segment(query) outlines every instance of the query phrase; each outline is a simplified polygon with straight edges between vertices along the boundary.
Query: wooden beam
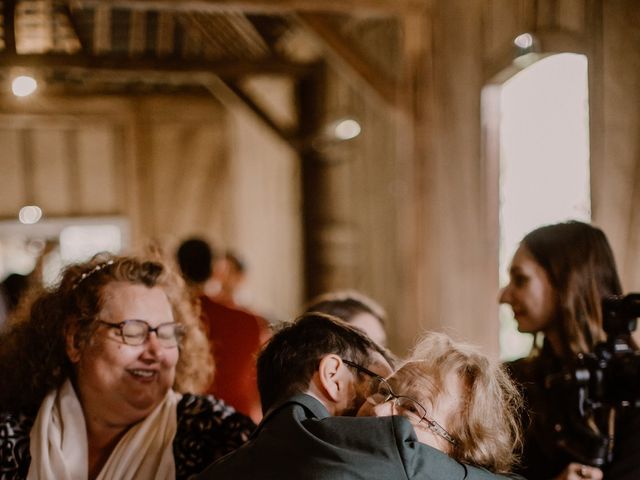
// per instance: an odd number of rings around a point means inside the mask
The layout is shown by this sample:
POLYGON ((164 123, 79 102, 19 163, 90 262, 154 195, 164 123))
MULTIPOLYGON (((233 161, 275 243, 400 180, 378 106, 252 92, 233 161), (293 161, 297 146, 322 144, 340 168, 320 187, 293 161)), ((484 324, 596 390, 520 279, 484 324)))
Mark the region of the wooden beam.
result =
MULTIPOLYGON (((222 80, 219 76, 210 76, 209 81, 202 83, 215 98, 223 104, 229 110, 240 106, 248 112, 252 112, 274 133, 294 150, 299 151, 303 148, 303 144, 299 136, 299 129, 295 132, 291 132, 285 131, 272 120, 262 109, 257 106, 254 101, 236 85, 231 82, 222 80)), ((313 66, 312 72, 318 67, 313 66)))
POLYGON ((146 21, 146 12, 142 11, 131 11, 130 16, 129 43, 129 56, 136 57, 144 54, 146 41, 147 24, 146 21))
POLYGON ((370 63, 363 59, 363 55, 352 48, 348 45, 348 40, 339 34, 331 24, 322 16, 315 14, 304 13, 298 15, 306 27, 322 41, 329 50, 328 54, 333 54, 341 64, 345 65, 351 73, 370 87, 379 97, 392 106, 397 106, 398 92, 397 85, 383 72, 370 63))
POLYGON ((3 7, 3 13, 4 50, 11 53, 16 53, 15 24, 15 8, 16 4, 15 0, 2 1, 3 7))
POLYGON ((34 160, 33 147, 34 143, 33 138, 33 130, 26 128, 19 131, 21 146, 20 157, 20 163, 22 167, 22 171, 23 191, 24 191, 23 200, 27 205, 32 205, 37 204, 36 199, 36 191, 34 177, 35 168, 34 167, 34 160))
MULTIPOLYGON (((305 295, 306 301, 331 288, 331 279, 335 271, 331 256, 334 251, 330 238, 331 227, 336 218, 335 204, 329 196, 332 195, 330 169, 323 160, 320 152, 312 148, 301 149, 302 213, 305 295)), ((297 85, 297 102, 300 134, 304 138, 313 138, 321 129, 326 119, 327 91, 326 64, 319 64, 315 71, 300 80, 297 85)))
POLYGON ((270 115, 263 110, 238 84, 232 81, 224 81, 227 87, 241 100, 261 119, 263 123, 273 131, 277 135, 294 149, 297 149, 301 146, 296 137, 295 132, 288 132, 283 129, 272 119, 270 115))
POLYGON ((111 37, 111 10, 108 6, 102 5, 97 5, 95 10, 94 17, 93 46, 93 53, 99 55, 108 53, 111 49, 112 40, 111 37))
POLYGON ((156 54, 161 57, 170 56, 174 51, 175 25, 175 20, 173 14, 169 12, 160 11, 158 15, 156 39, 156 54))
POLYGON ((428 202, 435 202, 428 180, 433 171, 433 132, 434 98, 433 35, 432 14, 402 16, 403 39, 401 51, 404 59, 401 80, 406 103, 405 115, 399 115, 396 130, 397 139, 396 143, 398 163, 397 181, 405 187, 398 191, 397 225, 403 233, 399 241, 395 260, 398 264, 401 281, 399 291, 401 295, 398 304, 398 313, 393 329, 393 339, 405 348, 410 347, 418 332, 418 325, 410 319, 428 318, 423 297, 428 284, 428 273, 430 266, 427 252, 429 233, 427 219, 432 213, 428 211, 428 202))
POLYGON ((415 11, 423 11, 426 7, 429 0, 67 0, 74 6, 82 8, 102 5, 127 9, 136 9, 189 12, 196 11, 214 13, 233 11, 258 14, 271 14, 297 12, 314 12, 383 15, 405 13, 415 11))
POLYGON ((90 57, 82 55, 50 54, 41 54, 19 55, 0 51, 0 66, 17 66, 29 68, 67 68, 71 69, 78 68, 93 71, 104 71, 123 72, 143 74, 151 73, 196 74, 214 74, 224 78, 236 78, 251 74, 266 73, 286 75, 297 77, 304 75, 310 71, 310 66, 285 62, 280 59, 266 59, 259 61, 219 61, 193 60, 170 58, 151 58, 147 57, 131 58, 119 56, 110 56, 90 57))
POLYGON ((81 36, 79 28, 76 20, 68 5, 67 4, 63 4, 59 6, 66 17, 72 30, 76 37, 80 46, 81 51, 85 54, 89 53, 81 36))

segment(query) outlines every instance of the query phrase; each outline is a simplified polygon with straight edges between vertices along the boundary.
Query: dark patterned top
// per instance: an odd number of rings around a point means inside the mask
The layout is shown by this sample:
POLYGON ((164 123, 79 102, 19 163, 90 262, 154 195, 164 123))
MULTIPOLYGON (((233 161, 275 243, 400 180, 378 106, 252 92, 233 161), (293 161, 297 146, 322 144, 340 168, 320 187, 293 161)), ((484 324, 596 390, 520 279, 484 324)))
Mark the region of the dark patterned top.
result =
MULTIPOLYGON (((201 471, 209 464, 243 444, 255 428, 255 424, 247 417, 237 412, 222 401, 210 396, 200 396, 185 394, 179 403, 177 409, 178 425, 173 447, 176 470, 176 479, 182 480, 201 471)), ((29 435, 34 419, 21 415, 0 413, 0 480, 26 480, 30 462, 29 443, 29 435)))

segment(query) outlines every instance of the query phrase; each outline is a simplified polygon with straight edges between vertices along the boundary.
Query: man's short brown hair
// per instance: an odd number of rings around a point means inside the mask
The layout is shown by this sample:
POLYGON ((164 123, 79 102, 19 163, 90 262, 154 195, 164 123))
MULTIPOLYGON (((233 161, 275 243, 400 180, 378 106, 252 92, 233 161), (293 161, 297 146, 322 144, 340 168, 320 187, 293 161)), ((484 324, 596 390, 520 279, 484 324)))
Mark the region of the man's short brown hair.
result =
POLYGON ((274 335, 259 355, 257 362, 258 386, 261 398, 263 412, 267 412, 276 402, 307 390, 312 377, 324 355, 333 353, 364 366, 369 366, 372 352, 377 352, 387 358, 387 353, 361 332, 336 317, 319 313, 308 313, 291 323, 285 323, 274 335))

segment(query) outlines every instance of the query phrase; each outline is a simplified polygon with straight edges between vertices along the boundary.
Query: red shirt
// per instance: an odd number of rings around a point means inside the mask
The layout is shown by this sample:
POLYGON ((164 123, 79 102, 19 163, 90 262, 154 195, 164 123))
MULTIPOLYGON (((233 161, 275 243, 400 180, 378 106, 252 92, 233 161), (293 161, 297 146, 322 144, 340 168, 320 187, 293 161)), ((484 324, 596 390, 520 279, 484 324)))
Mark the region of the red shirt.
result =
POLYGON ((267 323, 264 319, 245 310, 232 306, 219 303, 203 296, 201 302, 203 322, 206 326, 215 364, 214 380, 207 392, 233 406, 236 410, 250 416, 257 424, 262 416, 256 376, 256 358, 262 345, 270 337, 267 323))

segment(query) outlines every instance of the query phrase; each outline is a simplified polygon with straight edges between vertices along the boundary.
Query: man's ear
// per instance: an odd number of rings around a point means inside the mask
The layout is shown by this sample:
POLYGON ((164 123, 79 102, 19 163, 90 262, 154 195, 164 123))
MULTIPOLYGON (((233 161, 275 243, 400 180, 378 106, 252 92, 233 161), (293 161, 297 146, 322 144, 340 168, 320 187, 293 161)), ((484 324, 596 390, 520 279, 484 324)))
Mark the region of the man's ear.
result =
POLYGON ((77 328, 72 327, 68 328, 65 336, 66 346, 66 351, 67 355, 72 363, 75 364, 79 362, 81 354, 79 343, 77 335, 77 328))
POLYGON ((337 404, 341 401, 344 388, 344 365, 340 357, 335 354, 326 354, 320 361, 318 369, 318 378, 320 383, 328 398, 337 404))

